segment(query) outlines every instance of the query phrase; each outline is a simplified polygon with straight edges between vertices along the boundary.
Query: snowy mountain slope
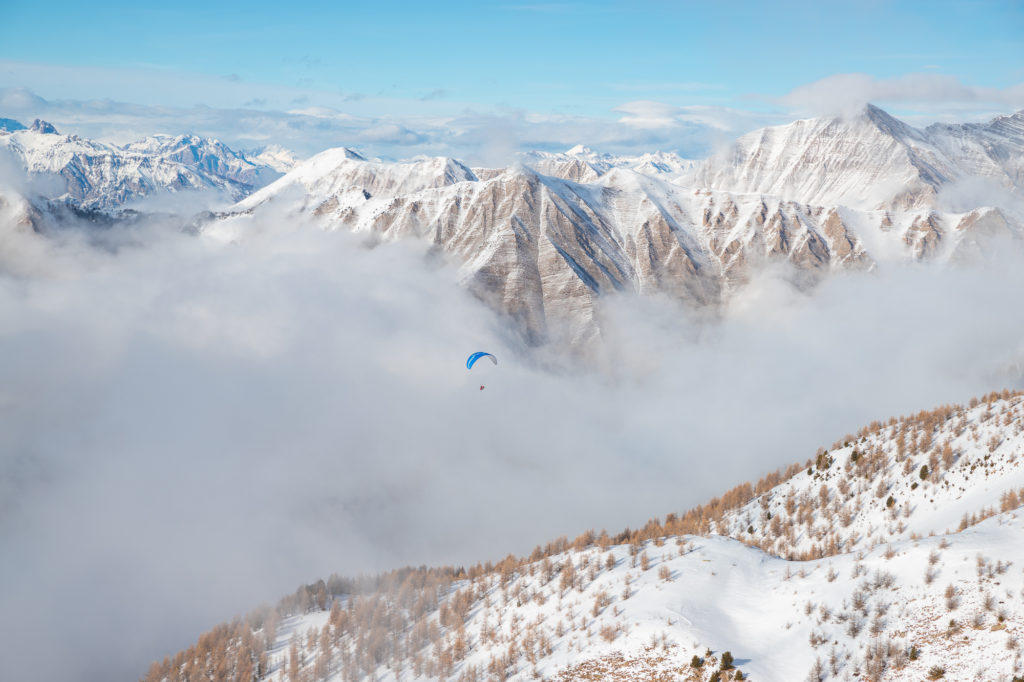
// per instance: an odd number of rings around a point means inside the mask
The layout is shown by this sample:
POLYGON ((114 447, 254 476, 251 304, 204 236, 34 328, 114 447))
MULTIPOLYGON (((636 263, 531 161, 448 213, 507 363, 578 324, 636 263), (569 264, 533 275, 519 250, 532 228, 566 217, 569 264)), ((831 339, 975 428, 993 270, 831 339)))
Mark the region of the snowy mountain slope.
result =
POLYGON ((538 547, 531 556, 463 569, 408 569, 354 582, 337 577, 303 587, 278 606, 204 635, 197 646, 152 666, 146 681, 189 679, 217 665, 223 679, 356 680, 655 679, 848 680, 1012 680, 1024 674, 1020 638, 1024 631, 1024 515, 1024 395, 994 393, 972 407, 948 407, 870 427, 817 458, 814 474, 803 464, 765 478, 754 488, 747 483, 699 508, 613 537, 592 533, 538 547), (839 527, 846 503, 856 508, 846 544, 830 543, 810 561, 786 560, 744 542, 762 542, 745 530, 731 530, 755 508, 769 510, 796 530, 782 551, 808 553, 798 520, 821 509, 839 527), (923 479, 916 466, 936 453, 939 462, 923 479), (897 501, 891 508, 873 493, 882 485, 897 501), (736 535, 688 534, 700 526, 736 535), (739 671, 718 672, 729 657, 739 671), (894 528, 893 508, 908 528, 894 528), (946 442, 954 452, 947 466, 946 442))
POLYGON ((1003 187, 1020 191, 1024 186, 1024 111, 1008 116, 1000 116, 986 124, 933 124, 923 131, 948 158, 956 159, 969 175, 994 179, 1003 187))
POLYGON ((995 179, 1001 187, 1021 192, 1021 151, 1024 144, 1024 112, 996 119, 987 125, 934 125, 922 131, 908 125, 870 104, 857 115, 801 120, 787 125, 762 129, 741 137, 729 150, 706 160, 685 181, 701 187, 773 195, 803 203, 870 210, 933 209, 940 189, 956 181, 971 177, 995 179))
POLYGON ((317 154, 275 182, 245 199, 236 206, 236 210, 251 210, 281 195, 292 197, 297 191, 301 193, 302 203, 298 210, 310 210, 320 215, 336 208, 353 206, 375 197, 379 200, 414 193, 433 188, 441 188, 457 183, 478 180, 473 171, 456 160, 442 157, 399 163, 390 163, 368 160, 350 148, 336 148, 317 154))
MULTIPOLYGON (((718 160, 701 167, 694 179, 741 190, 688 188, 670 172, 651 174, 612 165, 615 160, 578 147, 563 155, 533 153, 531 166, 474 171, 449 158, 394 164, 366 160, 351 150, 335 149, 317 155, 271 185, 245 199, 205 229, 207 234, 225 239, 244 239, 247 220, 271 209, 315 220, 325 228, 353 230, 391 239, 413 237, 428 240, 462 262, 466 281, 475 293, 515 320, 529 340, 562 339, 581 345, 600 336, 594 309, 598 297, 613 291, 660 292, 692 305, 715 305, 724 300, 767 263, 787 263, 810 285, 835 270, 869 269, 882 264, 927 259, 943 263, 983 258, 996 239, 1015 239, 1024 234, 1024 217, 1013 208, 969 204, 956 212, 928 207, 945 178, 962 177, 925 135, 871 107, 854 123, 831 119, 798 122, 779 129, 767 129, 740 141, 740 149, 758 148, 720 173, 712 173, 718 160), (796 202, 780 193, 792 186, 807 196, 835 203, 796 202), (832 159, 828 174, 817 171, 825 155, 832 159)), ((644 162, 661 163, 665 158, 650 156, 644 162)))
POLYGON ((827 554, 868 550, 882 543, 914 538, 932 533, 950 533, 974 523, 972 516, 999 512, 1002 492, 1024 488, 1024 403, 1019 399, 984 403, 965 410, 946 407, 864 431, 816 457, 807 470, 712 525, 713 529, 758 545, 770 552, 794 558, 820 557, 827 554))
POLYGON ((108 211, 140 198, 160 193, 187 190, 215 190, 234 200, 240 199, 279 176, 272 167, 251 161, 217 141, 190 136, 154 136, 120 147, 69 135, 61 135, 49 124, 38 121, 30 128, 0 134, 0 148, 11 154, 23 167, 36 187, 41 187, 44 199, 64 202, 78 209, 108 211))

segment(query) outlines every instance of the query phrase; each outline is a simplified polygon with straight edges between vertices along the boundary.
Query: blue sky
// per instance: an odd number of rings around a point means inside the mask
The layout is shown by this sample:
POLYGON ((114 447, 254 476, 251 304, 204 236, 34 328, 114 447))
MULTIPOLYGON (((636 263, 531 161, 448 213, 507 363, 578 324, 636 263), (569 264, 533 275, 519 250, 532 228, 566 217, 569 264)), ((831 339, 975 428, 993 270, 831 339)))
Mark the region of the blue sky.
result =
MULTIPOLYGON (((731 134, 767 122, 813 113, 838 95, 870 99, 900 114, 938 119, 982 117, 1024 106, 1018 92, 1024 79, 1024 3, 1020 2, 868 2, 489 2, 311 2, 296 4, 262 2, 90 3, 22 3, 6 8, 0 30, 0 88, 26 90, 50 103, 97 100, 191 110, 199 107, 357 117, 371 126, 387 121, 413 133, 414 142, 424 122, 467 115, 580 120, 595 124, 629 121, 649 130, 659 121, 687 121, 691 138, 701 126, 731 134), (830 81, 842 75, 858 75, 858 81, 830 81)), ((533 141, 546 144, 550 134, 533 141)))

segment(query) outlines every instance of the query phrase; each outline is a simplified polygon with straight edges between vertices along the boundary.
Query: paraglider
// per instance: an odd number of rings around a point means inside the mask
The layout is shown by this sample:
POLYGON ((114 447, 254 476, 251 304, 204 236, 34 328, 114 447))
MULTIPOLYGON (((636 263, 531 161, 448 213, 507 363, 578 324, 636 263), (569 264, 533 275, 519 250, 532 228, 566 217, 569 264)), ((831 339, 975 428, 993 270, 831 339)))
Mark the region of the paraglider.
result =
MULTIPOLYGON (((471 370, 473 368, 477 361, 484 357, 489 358, 494 365, 498 364, 497 358, 492 354, 480 351, 478 351, 470 355, 467 360, 466 365, 467 370, 471 370)), ((480 385, 479 390, 483 391, 485 387, 484 385, 480 385)))
POLYGON ((497 359, 494 355, 486 352, 478 351, 469 356, 466 363, 467 370, 472 369, 475 364, 480 358, 485 357, 489 358, 495 366, 498 364, 497 359))

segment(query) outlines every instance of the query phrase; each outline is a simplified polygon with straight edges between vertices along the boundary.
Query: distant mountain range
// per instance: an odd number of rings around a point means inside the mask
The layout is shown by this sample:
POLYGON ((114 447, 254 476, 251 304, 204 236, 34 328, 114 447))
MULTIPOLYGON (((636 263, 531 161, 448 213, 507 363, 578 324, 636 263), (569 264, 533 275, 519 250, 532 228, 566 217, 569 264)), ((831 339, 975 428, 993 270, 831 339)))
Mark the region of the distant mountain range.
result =
POLYGON ((112 211, 144 198, 164 193, 192 190, 212 190, 231 200, 239 200, 279 177, 294 165, 296 159, 280 148, 267 148, 248 153, 235 151, 216 140, 189 135, 150 137, 122 146, 93 141, 73 135, 61 135, 52 124, 37 119, 28 127, 10 119, 0 119, 0 151, 9 154, 26 172, 31 189, 27 191, 28 199, 54 201, 85 211, 112 211))

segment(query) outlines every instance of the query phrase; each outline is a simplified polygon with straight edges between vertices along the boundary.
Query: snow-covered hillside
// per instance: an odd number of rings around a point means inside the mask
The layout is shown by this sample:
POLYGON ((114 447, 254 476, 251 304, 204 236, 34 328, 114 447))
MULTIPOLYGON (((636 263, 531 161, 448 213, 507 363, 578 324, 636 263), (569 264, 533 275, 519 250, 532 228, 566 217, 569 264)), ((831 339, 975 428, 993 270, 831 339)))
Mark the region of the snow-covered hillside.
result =
POLYGON ((326 680, 503 680, 508 679, 701 680, 1019 680, 1024 673, 1020 639, 1024 631, 1024 395, 1002 392, 963 407, 948 407, 867 427, 806 462, 764 477, 756 486, 742 484, 707 505, 614 535, 592 532, 536 547, 532 555, 461 569, 408 569, 361 580, 331 579, 304 586, 273 609, 259 611, 204 635, 196 646, 153 665, 146 681, 191 679, 326 680))
POLYGON ((1011 490, 1024 489, 1024 414, 1019 400, 978 405, 964 411, 948 406, 862 431, 857 437, 848 437, 828 451, 822 450, 806 470, 713 525, 713 529, 791 558, 811 558, 835 553, 870 549, 880 544, 923 536, 933 532, 951 533, 976 523, 979 516, 991 516, 1006 507, 1000 495, 1011 490))
POLYGON ((24 168, 35 189, 44 199, 58 201, 83 210, 111 210, 138 199, 156 194, 186 190, 216 190, 235 202, 282 175, 271 164, 259 159, 251 160, 216 140, 187 135, 150 137, 124 146, 111 145, 71 135, 60 135, 51 124, 37 120, 31 127, 18 129, 11 124, 0 130, 0 149, 10 153, 24 168))

